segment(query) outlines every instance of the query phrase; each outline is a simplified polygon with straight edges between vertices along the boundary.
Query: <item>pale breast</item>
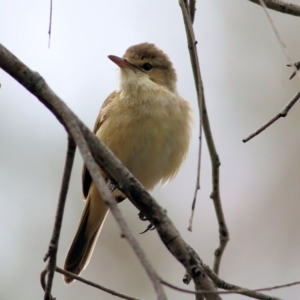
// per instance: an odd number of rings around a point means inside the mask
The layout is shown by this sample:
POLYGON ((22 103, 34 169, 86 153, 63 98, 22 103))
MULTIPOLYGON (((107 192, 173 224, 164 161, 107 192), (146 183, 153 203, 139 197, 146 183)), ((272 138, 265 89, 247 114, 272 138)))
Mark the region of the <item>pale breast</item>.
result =
POLYGON ((109 109, 109 115, 96 134, 112 151, 123 163, 144 186, 145 188, 150 189, 161 180, 166 181, 175 175, 185 156, 187 151, 190 138, 190 108, 187 102, 181 98, 176 99, 178 100, 162 104, 161 102, 151 103, 144 101, 144 103, 139 105, 129 105, 124 101, 114 101, 109 109))

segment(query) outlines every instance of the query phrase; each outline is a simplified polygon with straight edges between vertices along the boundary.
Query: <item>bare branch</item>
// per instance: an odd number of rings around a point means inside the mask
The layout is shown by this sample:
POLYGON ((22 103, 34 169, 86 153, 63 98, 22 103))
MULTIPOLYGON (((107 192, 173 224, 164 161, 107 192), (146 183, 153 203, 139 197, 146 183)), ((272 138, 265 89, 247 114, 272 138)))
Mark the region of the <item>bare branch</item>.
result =
POLYGON ((286 117, 289 111, 298 100, 300 97, 300 89, 296 94, 286 105, 282 110, 281 112, 280 112, 276 115, 270 120, 253 133, 248 136, 247 138, 243 139, 244 144, 259 134, 271 125, 276 121, 282 117, 286 117))
POLYGON ((232 291, 232 292, 244 295, 255 299, 266 300, 282 300, 282 299, 275 297, 270 296, 257 292, 260 290, 265 290, 263 289, 259 289, 256 291, 243 288, 240 287, 226 282, 218 277, 207 265, 203 264, 204 270, 205 268, 206 273, 213 281, 216 285, 218 287, 223 289, 232 291))
POLYGON ((195 41, 193 29, 190 16, 189 5, 186 0, 180 0, 179 3, 181 7, 187 36, 188 44, 194 79, 196 88, 197 96, 199 111, 199 143, 198 156, 197 171, 196 182, 193 200, 191 210, 191 216, 189 222, 188 230, 192 232, 192 226, 194 213, 196 205, 197 194, 200 189, 200 173, 201 167, 202 145, 202 139, 203 105, 204 93, 203 86, 198 59, 197 52, 194 48, 196 47, 196 41, 195 41))
MULTIPOLYGON (((265 3, 268 8, 279 12, 295 16, 300 16, 300 6, 296 4, 293 4, 278 0, 264 0, 265 3)), ((248 0, 256 4, 259 4, 260 6, 260 0, 248 0)))
POLYGON ((53 4, 53 0, 50 0, 50 12, 49 23, 48 36, 49 34, 48 41, 48 48, 50 48, 51 37, 52 27, 52 12, 53 4))
MULTIPOLYGON (((49 258, 48 266, 46 268, 47 272, 47 283, 44 289, 45 292, 44 297, 45 300, 52 300, 51 292, 53 279, 56 266, 56 259, 61 229, 65 205, 71 174, 72 169, 75 155, 76 145, 71 137, 69 135, 68 140, 68 145, 66 159, 63 176, 61 188, 58 202, 54 226, 51 240, 49 246, 48 251, 44 258, 44 262, 49 258)), ((42 271, 41 277, 46 275, 42 271)))
MULTIPOLYGON (((244 295, 252 298, 263 299, 276 300, 280 300, 279 298, 273 297, 259 293, 256 292, 263 291, 271 291, 271 290, 284 288, 297 285, 300 285, 300 281, 295 281, 297 282, 293 282, 281 285, 274 286, 262 288, 254 289, 251 290, 240 287, 239 289, 231 289, 228 291, 219 291, 215 293, 222 295, 226 295, 238 293, 240 294, 244 292, 245 293, 247 293, 254 292, 250 295, 244 295)), ((197 292, 181 288, 166 281, 162 279, 161 278, 161 282, 165 285, 170 288, 184 293, 192 294, 196 294, 200 292, 197 292)), ((220 286, 221 289, 221 285, 228 287, 233 287, 233 285, 229 284, 217 277, 218 279, 217 278, 213 277, 220 286)), ((212 293, 207 291, 206 291, 202 291, 202 293, 212 293)), ((208 268, 208 266, 205 267, 208 268)), ((210 272, 212 272, 211 269, 210 272)))
POLYGON ((300 61, 297 62, 293 64, 287 64, 288 67, 293 67, 294 69, 294 70, 290 77, 289 78, 290 80, 297 74, 300 69, 300 61), (296 67, 296 71, 295 69, 296 67))
POLYGON ((58 267, 56 267, 55 271, 61 274, 66 275, 86 284, 94 287, 101 290, 118 297, 121 298, 129 300, 143 300, 140 298, 136 298, 119 293, 113 290, 100 285, 76 275, 76 274, 69 272, 58 267))
MULTIPOLYGON (((229 240, 229 234, 225 220, 220 195, 220 188, 219 184, 220 180, 219 175, 220 160, 216 150, 210 126, 210 124, 206 107, 203 87, 200 69, 200 66, 197 53, 196 41, 191 21, 185 5, 184 4, 183 0, 179 0, 180 5, 182 10, 185 27, 187 35, 188 45, 192 66, 195 82, 197 93, 200 116, 200 120, 202 120, 203 129, 206 139, 210 155, 212 168, 212 183, 213 189, 210 197, 213 201, 218 221, 219 229, 219 247, 215 251, 214 267, 213 268, 214 272, 218 274, 220 266, 222 255, 229 240)), ((200 127, 200 134, 201 132, 201 125, 200 127)), ((200 141, 201 139, 201 133, 200 135, 200 141)))
MULTIPOLYGON (((262 6, 267 17, 271 25, 279 44, 286 58, 289 63, 288 66, 294 67, 294 71, 290 78, 291 79, 297 74, 300 80, 300 76, 297 72, 299 68, 299 63, 292 64, 290 56, 282 39, 271 17, 266 8, 266 7, 270 7, 268 5, 269 1, 262 0, 258 0, 258 3, 262 6)), ((298 94, 299 94, 300 90, 293 98, 285 107, 284 109, 256 131, 243 140, 244 143, 256 136, 267 128, 279 119, 279 118, 284 117, 288 114, 289 111, 299 98, 298 94)))
POLYGON ((290 66, 294 67, 295 75, 297 74, 298 76, 299 80, 300 79, 300 75, 298 74, 297 73, 298 69, 297 70, 297 65, 292 63, 292 60, 289 53, 287 48, 280 35, 271 16, 267 9, 266 2, 263 0, 259 0, 259 3, 262 7, 266 16, 269 21, 278 42, 284 55, 289 63, 289 67, 290 66))
MULTIPOLYGON (((191 251, 194 255, 195 260, 197 260, 201 266, 202 266, 206 273, 211 279, 218 288, 224 289, 229 291, 223 291, 219 292, 213 291, 207 291, 205 290, 193 292, 188 290, 182 289, 171 284, 161 279, 161 282, 166 285, 177 290, 188 293, 192 293, 197 294, 198 292, 202 292, 203 294, 207 296, 207 295, 212 293, 220 295, 223 294, 231 294, 236 293, 253 298, 263 300, 281 300, 281 299, 260 293, 257 291, 270 290, 270 288, 259 289, 255 290, 251 290, 234 285, 228 283, 218 277, 218 275, 213 272, 208 266, 203 263, 201 259, 195 251, 191 248, 190 249, 191 251)), ((296 283, 292 283, 291 285, 296 285, 296 283)))

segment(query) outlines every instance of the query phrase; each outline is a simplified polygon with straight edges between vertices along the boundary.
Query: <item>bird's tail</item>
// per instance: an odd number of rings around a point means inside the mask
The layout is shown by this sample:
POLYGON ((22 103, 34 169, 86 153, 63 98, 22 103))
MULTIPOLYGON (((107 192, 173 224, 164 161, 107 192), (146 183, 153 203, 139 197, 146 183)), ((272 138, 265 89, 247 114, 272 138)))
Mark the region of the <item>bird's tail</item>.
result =
MULTIPOLYGON (((89 192, 83 212, 80 221, 76 234, 67 255, 65 260, 64 269, 77 275, 81 273, 87 265, 92 254, 97 240, 106 216, 108 211, 108 208, 102 199, 94 183, 92 183, 89 192)), ((66 283, 71 283, 74 279, 64 274, 64 279, 66 283)))

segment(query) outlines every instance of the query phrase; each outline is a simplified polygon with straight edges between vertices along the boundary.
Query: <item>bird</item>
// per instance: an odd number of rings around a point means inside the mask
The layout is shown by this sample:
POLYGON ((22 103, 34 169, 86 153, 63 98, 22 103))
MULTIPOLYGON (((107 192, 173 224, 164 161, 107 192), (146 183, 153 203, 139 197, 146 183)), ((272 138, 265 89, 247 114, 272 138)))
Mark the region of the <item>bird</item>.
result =
MULTIPOLYGON (((107 57, 120 68, 119 87, 111 93, 103 103, 95 123, 93 132, 114 154, 139 181, 146 190, 152 190, 157 183, 166 183, 176 175, 187 154, 191 137, 192 119, 192 110, 188 101, 179 95, 177 88, 177 75, 172 63, 167 55, 153 44, 146 42, 129 47, 122 57, 111 55, 107 57)), ((102 199, 87 169, 83 166, 82 186, 85 204, 75 236, 67 254, 64 265, 65 270, 79 275, 88 265, 101 229, 108 212, 108 208, 102 199)), ((126 198, 117 188, 112 194, 117 198, 126 198)), ((74 280, 71 276, 64 275, 64 281, 69 284, 74 280)), ((107 182, 110 182, 106 175, 102 172, 107 182)))

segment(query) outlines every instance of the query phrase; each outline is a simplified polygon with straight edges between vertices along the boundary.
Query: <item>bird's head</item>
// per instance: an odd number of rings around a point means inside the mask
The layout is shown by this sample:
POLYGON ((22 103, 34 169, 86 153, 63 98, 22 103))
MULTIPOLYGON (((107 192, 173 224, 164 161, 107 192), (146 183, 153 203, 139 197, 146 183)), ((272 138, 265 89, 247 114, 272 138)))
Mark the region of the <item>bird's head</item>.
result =
POLYGON ((121 70, 121 89, 123 85, 149 86, 153 86, 152 83, 162 86, 172 92, 176 92, 176 84, 177 78, 175 70, 172 63, 166 54, 155 46, 154 44, 148 43, 141 43, 128 48, 123 56, 123 58, 112 55, 108 56, 111 60, 119 66, 121 70))

